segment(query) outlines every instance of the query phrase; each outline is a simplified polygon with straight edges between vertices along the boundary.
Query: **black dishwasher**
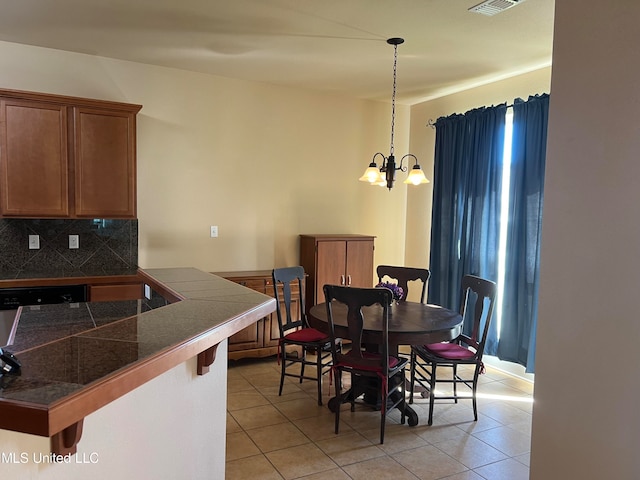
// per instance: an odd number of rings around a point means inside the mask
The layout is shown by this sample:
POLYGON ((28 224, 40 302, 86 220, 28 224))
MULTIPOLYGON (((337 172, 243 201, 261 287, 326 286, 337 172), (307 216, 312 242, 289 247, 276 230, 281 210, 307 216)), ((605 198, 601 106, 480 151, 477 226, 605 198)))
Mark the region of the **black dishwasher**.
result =
POLYGON ((58 285, 57 286, 29 287, 0 288, 0 310, 6 310, 15 309, 21 306, 25 306, 47 304, 72 303, 83 302, 87 302, 87 285, 58 285))

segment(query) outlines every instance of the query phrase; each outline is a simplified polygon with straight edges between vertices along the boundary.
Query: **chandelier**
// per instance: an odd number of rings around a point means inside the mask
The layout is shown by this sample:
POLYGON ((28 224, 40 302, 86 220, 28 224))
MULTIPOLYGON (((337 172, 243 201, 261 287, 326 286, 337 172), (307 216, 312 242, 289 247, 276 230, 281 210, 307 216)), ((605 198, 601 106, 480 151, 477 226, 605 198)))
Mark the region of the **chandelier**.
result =
POLYGON ((387 43, 394 46, 393 81, 392 106, 390 155, 386 158, 381 152, 377 152, 363 175, 359 180, 364 182, 368 182, 372 185, 386 186, 390 191, 395 180, 395 174, 397 170, 407 172, 407 167, 403 166, 403 162, 408 156, 416 162, 404 183, 409 184, 417 185, 429 182, 421 168, 415 155, 408 153, 401 158, 397 167, 395 162, 394 149, 395 107, 397 71, 397 46, 405 42, 403 38, 394 37, 387 40, 387 43), (379 155, 383 161, 379 169, 376 163, 376 159, 379 155))

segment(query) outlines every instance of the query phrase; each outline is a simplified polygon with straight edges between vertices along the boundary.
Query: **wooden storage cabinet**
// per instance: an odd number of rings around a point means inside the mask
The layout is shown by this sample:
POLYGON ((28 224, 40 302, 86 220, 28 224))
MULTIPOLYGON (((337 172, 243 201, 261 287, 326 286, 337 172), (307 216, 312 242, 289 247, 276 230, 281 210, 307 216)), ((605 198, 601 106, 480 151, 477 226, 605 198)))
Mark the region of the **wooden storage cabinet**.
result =
POLYGON ((374 236, 358 235, 334 235, 323 234, 319 235, 300 235, 300 262, 308 276, 306 284, 306 313, 313 305, 324 302, 323 286, 327 284, 342 285, 349 285, 357 287, 373 287, 374 247, 374 236))
POLYGON ((96 100, 0 89, 0 216, 24 218, 136 218, 136 115, 142 106, 96 100))
MULTIPOLYGON (((233 360, 246 357, 264 357, 278 354, 279 334, 277 312, 273 313, 230 337, 228 343, 228 359, 233 360)), ((214 272, 214 274, 267 295, 274 297, 272 274, 271 270, 265 271, 214 272)), ((300 293, 296 285, 292 285, 292 298, 291 303, 292 315, 299 317, 301 312, 300 307, 300 293)))

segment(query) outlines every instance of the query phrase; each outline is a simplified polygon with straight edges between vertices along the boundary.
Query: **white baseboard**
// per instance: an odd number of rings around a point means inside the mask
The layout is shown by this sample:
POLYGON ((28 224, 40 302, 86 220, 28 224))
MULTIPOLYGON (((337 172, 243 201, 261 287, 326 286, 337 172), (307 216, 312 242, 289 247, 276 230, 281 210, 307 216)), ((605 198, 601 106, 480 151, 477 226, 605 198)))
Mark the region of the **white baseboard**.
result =
POLYGON ((487 365, 499 370, 505 373, 515 376, 524 380, 534 383, 534 374, 528 373, 525 372, 525 367, 521 365, 501 360, 495 356, 485 355, 483 357, 483 362, 487 365))

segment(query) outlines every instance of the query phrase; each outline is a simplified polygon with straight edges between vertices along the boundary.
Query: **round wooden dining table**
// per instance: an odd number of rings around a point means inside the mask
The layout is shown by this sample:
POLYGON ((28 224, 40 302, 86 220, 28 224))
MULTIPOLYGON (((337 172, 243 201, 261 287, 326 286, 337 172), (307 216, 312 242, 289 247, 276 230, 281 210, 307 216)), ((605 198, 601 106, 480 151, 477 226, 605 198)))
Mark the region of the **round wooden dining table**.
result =
MULTIPOLYGON (((463 319, 459 313, 440 306, 407 301, 394 304, 391 308, 389 318, 389 354, 397 355, 399 345, 426 344, 452 340, 460 334, 462 329, 463 319)), ((382 340, 382 331, 383 309, 379 304, 368 307, 363 307, 364 327, 362 341, 368 348, 377 346, 382 340)), ((335 332, 335 336, 347 336, 347 306, 335 301, 332 308, 335 332)), ((323 303, 315 305, 310 309, 308 319, 311 326, 322 331, 328 331, 327 306, 323 303)), ((418 424, 418 417, 414 410, 407 403, 405 410, 410 427, 418 424)), ((334 397, 329 402, 329 408, 334 411, 338 400, 334 397)), ((341 396, 340 403, 347 401, 352 393, 348 391, 341 396)))

